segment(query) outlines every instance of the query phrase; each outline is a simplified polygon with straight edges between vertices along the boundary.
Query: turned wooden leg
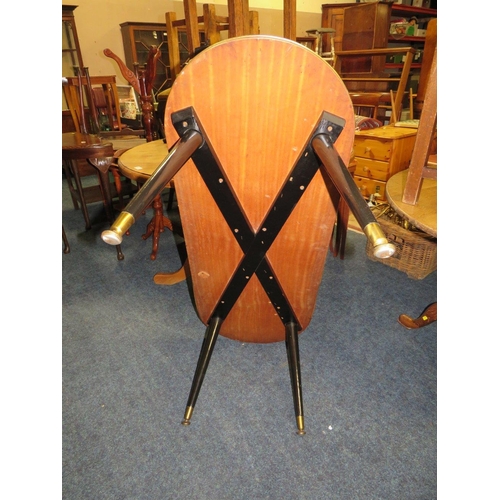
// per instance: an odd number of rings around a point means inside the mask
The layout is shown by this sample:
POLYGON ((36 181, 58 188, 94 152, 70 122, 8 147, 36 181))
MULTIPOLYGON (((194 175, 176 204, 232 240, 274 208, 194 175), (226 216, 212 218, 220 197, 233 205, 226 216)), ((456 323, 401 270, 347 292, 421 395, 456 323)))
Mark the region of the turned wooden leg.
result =
POLYGON ((83 189, 79 173, 77 161, 74 160, 69 161, 70 168, 74 178, 77 190, 80 200, 81 209, 84 217, 86 231, 91 229, 91 224, 89 215, 84 196, 83 189))
POLYGON ((341 198, 339 202, 335 234, 335 241, 334 245, 331 245, 330 249, 334 257, 339 256, 340 259, 344 259, 346 241, 349 217, 349 208, 345 200, 341 198))
POLYGON ((123 198, 122 188, 120 175, 119 171, 116 166, 111 166, 110 169, 111 173, 112 173, 116 189, 119 200, 119 205, 118 207, 121 212, 123 210, 125 206, 123 198))
POLYGON ((171 221, 163 215, 163 203, 162 201, 161 194, 154 198, 152 206, 154 211, 153 217, 147 226, 146 231, 142 236, 142 240, 146 240, 150 236, 152 236, 152 247, 151 260, 155 260, 157 255, 159 244, 159 239, 162 232, 164 232, 166 226, 169 230, 174 230, 171 221))

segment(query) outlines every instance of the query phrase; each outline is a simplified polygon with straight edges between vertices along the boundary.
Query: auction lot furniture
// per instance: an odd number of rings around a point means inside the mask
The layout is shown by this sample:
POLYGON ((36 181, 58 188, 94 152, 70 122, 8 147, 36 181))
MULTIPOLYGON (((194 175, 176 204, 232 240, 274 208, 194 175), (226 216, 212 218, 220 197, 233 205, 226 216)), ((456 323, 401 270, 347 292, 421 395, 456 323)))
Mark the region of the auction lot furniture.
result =
POLYGON ((205 335, 182 422, 188 426, 219 333, 224 336, 242 342, 285 342, 298 432, 305 434, 298 343, 298 334, 306 329, 311 320, 335 221, 340 196, 344 199, 370 241, 374 242, 374 252, 380 259, 391 256, 395 248, 387 240, 345 166, 350 160, 354 135, 354 113, 347 89, 330 65, 304 46, 283 38, 260 36, 244 36, 229 39, 206 49, 179 75, 168 98, 165 123, 167 143, 173 145, 169 153, 108 231, 101 235, 106 243, 117 244, 142 211, 174 176, 176 192, 189 264, 189 277, 198 316, 206 328, 205 335))

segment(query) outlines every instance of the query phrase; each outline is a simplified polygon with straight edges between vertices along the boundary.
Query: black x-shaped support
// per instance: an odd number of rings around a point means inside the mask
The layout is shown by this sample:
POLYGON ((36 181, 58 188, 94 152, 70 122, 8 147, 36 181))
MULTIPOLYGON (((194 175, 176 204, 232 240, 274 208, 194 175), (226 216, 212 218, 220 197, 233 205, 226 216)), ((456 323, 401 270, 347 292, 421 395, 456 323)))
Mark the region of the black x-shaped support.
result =
POLYGON ((256 275, 285 327, 285 336, 298 430, 300 434, 304 433, 298 340, 298 333, 302 328, 271 265, 268 260, 266 254, 319 168, 320 164, 314 152, 311 139, 318 134, 327 134, 333 144, 343 129, 344 120, 328 113, 324 113, 275 199, 265 218, 255 233, 251 227, 218 160, 217 156, 193 109, 188 108, 172 115, 172 122, 180 137, 191 131, 199 132, 204 139, 202 145, 190 156, 194 163, 243 252, 243 256, 213 311, 207 328, 189 398, 183 423, 188 425, 221 326, 252 276, 256 275))
POLYGON ((166 157, 117 219, 110 229, 103 232, 102 237, 108 244, 119 245, 125 233, 142 211, 188 160, 192 159, 243 252, 243 256, 210 316, 186 408, 183 423, 188 426, 222 324, 251 278, 255 273, 285 327, 285 337, 297 424, 299 434, 304 434, 304 427, 298 342, 298 336, 301 326, 285 293, 267 258, 266 254, 319 168, 323 168, 347 204, 373 246, 375 257, 386 258, 394 254, 395 246, 389 243, 360 193, 334 145, 345 124, 343 119, 324 111, 296 162, 291 169, 272 205, 257 231, 254 232, 220 164, 209 139, 195 113, 194 109, 190 107, 172 114, 172 121, 180 138, 166 157))

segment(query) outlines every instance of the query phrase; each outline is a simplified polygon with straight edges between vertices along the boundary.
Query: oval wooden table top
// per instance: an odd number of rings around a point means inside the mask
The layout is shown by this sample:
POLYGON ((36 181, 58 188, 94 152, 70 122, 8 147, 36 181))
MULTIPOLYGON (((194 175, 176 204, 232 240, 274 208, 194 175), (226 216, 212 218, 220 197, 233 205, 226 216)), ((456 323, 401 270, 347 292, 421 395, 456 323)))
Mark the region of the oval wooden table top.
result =
MULTIPOLYGON (((170 118, 173 114, 193 107, 198 123, 215 155, 220 174, 219 181, 230 187, 226 210, 241 215, 244 230, 256 238, 260 231, 264 231, 278 205, 284 187, 295 180, 291 173, 296 163, 308 154, 303 152, 325 111, 346 122, 334 145, 345 164, 349 163, 354 137, 354 115, 352 103, 343 82, 329 64, 310 49, 284 38, 254 35, 230 38, 209 47, 191 60, 174 82, 166 104, 165 134, 169 144, 174 144, 179 135, 170 118)), ((257 245, 248 250, 240 245, 240 228, 230 226, 193 161, 189 160, 174 176, 178 204, 189 263, 190 277, 198 315, 204 324, 208 324, 215 308, 220 302, 226 304, 226 291, 239 271, 239 264, 257 245)), ((311 320, 336 217, 335 207, 322 171, 317 171, 283 225, 276 224, 273 230, 275 238, 265 253, 266 265, 274 271, 271 279, 276 280, 303 332, 311 320)), ((285 340, 285 326, 253 268, 245 278, 249 282, 235 296, 235 300, 221 327, 220 335, 244 342, 275 342, 285 340)))
POLYGON ((412 205, 402 202, 402 198, 408 174, 408 168, 394 175, 387 181, 386 188, 386 196, 389 203, 394 210, 402 217, 406 219, 417 228, 434 237, 437 237, 437 180, 429 179, 423 179, 422 186, 419 198, 416 204, 412 205))
POLYGON ((125 151, 118 159, 118 165, 121 173, 126 177, 133 180, 145 182, 153 173, 161 162, 168 154, 168 145, 161 139, 154 141, 145 143, 125 151))

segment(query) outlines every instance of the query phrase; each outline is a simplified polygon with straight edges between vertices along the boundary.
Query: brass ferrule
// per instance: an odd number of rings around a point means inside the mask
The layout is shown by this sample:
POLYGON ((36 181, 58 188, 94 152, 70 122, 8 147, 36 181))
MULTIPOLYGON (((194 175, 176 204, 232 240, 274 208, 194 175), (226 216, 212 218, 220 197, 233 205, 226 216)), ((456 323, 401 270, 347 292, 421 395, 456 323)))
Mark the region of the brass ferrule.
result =
POLYGON ((296 419, 297 425, 298 431, 297 429, 297 434, 302 435, 306 434, 305 433, 304 426, 304 417, 302 416, 297 416, 296 419))
POLYGON ((121 212, 109 230, 106 230, 102 232, 101 236, 104 242, 113 245, 117 245, 122 243, 123 236, 134 223, 135 221, 134 217, 130 213, 126 212, 121 212))
POLYGON ((396 249, 393 243, 389 243, 385 235, 380 226, 377 222, 371 222, 365 226, 363 230, 366 236, 370 242, 373 246, 373 253, 376 258, 389 258, 394 254, 396 249))
POLYGON ((184 420, 182 422, 183 425, 189 425, 190 423, 190 421, 193 411, 194 408, 191 406, 187 406, 185 412, 184 416, 184 420))

